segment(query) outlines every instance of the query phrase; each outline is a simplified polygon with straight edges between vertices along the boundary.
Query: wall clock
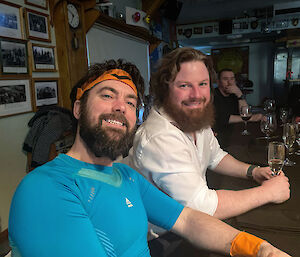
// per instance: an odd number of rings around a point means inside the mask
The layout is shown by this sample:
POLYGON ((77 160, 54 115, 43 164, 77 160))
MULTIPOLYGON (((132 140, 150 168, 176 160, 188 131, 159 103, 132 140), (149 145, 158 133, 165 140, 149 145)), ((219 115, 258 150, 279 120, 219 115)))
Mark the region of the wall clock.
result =
POLYGON ((88 66, 87 61, 85 25, 85 10, 82 1, 72 0, 58 0, 56 6, 53 18, 55 33, 57 53, 57 57, 61 86, 61 105, 66 108, 71 108, 71 103, 69 95, 73 87, 80 78, 84 76, 88 66))
POLYGON ((68 17, 68 22, 70 26, 74 29, 78 28, 79 24, 80 24, 80 20, 79 15, 77 8, 73 4, 69 3, 68 5, 67 3, 68 17))

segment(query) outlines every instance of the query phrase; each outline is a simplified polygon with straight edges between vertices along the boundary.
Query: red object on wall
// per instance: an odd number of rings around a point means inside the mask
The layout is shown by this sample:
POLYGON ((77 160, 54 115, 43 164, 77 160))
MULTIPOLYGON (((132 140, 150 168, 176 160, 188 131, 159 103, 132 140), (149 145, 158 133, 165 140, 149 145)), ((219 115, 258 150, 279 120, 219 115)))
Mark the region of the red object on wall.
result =
POLYGON ((133 20, 136 22, 138 22, 140 20, 141 16, 139 12, 135 12, 132 16, 133 20))

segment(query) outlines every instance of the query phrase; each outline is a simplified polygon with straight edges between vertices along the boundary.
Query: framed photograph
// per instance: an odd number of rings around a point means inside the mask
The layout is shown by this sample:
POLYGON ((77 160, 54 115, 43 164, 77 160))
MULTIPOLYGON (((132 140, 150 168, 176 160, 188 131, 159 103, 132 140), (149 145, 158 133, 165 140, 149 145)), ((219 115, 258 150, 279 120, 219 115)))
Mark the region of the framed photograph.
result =
POLYGON ((28 67, 28 63, 27 42, 24 40, 17 40, 0 38, 0 53, 1 69, 1 73, 2 75, 9 74, 7 75, 14 74, 28 74, 29 70, 28 67))
POLYGON ((50 46, 37 44, 32 44, 32 51, 33 67, 33 71, 57 71, 57 66, 56 59, 57 61, 56 55, 56 51, 54 46, 50 46))
POLYGON ((51 105, 58 104, 58 79, 56 78, 40 78, 38 79, 33 79, 33 89, 35 101, 35 106, 34 108, 36 109, 41 106, 46 105, 51 105))
POLYGON ((1 0, 0 1, 0 36, 18 39, 23 39, 23 28, 22 23, 21 6, 8 2, 1 0))
POLYGON ((47 10, 48 8, 48 0, 25 0, 25 4, 30 5, 41 8, 47 10))
POLYGON ((42 41, 51 42, 51 38, 49 22, 49 15, 29 9, 25 9, 25 15, 26 25, 27 37, 30 39, 42 41))
POLYGON ((30 84, 29 80, 0 80, 0 117, 8 116, 23 113, 32 111, 32 104, 30 90, 30 84))

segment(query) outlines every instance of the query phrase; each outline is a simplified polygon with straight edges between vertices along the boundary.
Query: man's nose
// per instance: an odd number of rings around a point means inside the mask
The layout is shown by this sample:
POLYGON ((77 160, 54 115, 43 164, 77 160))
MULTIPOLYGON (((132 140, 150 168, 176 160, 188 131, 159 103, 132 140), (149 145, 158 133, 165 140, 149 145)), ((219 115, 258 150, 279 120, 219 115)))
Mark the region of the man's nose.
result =
POLYGON ((115 100, 115 101, 113 105, 113 111, 116 112, 120 112, 124 114, 126 110, 126 108, 125 101, 119 99, 115 100))
POLYGON ((227 88, 231 86, 231 84, 229 80, 228 82, 227 80, 226 85, 227 88))
POLYGON ((199 87, 192 87, 191 89, 190 96, 191 98, 195 98, 196 99, 201 97, 201 92, 199 87))

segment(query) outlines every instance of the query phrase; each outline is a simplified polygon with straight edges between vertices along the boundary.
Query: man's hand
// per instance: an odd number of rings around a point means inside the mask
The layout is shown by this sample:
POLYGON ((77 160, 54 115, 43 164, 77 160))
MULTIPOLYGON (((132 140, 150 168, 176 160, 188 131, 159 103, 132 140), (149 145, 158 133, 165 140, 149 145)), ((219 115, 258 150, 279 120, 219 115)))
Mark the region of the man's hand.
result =
POLYGON ((250 119, 249 121, 251 122, 255 122, 260 121, 263 117, 263 115, 259 113, 260 114, 253 114, 250 119))
POLYGON ((262 184, 263 181, 273 178, 271 169, 268 167, 262 167, 258 168, 258 167, 254 169, 252 173, 253 179, 260 184, 262 184))
POLYGON ((232 85, 228 86, 226 91, 230 94, 234 94, 238 97, 240 97, 242 94, 242 92, 238 86, 234 83, 235 84, 230 84, 232 85))
POLYGON ((265 241, 261 244, 261 245, 257 255, 257 257, 291 257, 291 256, 287 254, 276 248, 269 243, 265 241))
POLYGON ((288 181, 288 179, 282 172, 281 174, 271 179, 263 181, 261 186, 264 188, 266 196, 270 197, 269 202, 278 203, 276 204, 281 203, 289 199, 290 197, 290 185, 288 181))

